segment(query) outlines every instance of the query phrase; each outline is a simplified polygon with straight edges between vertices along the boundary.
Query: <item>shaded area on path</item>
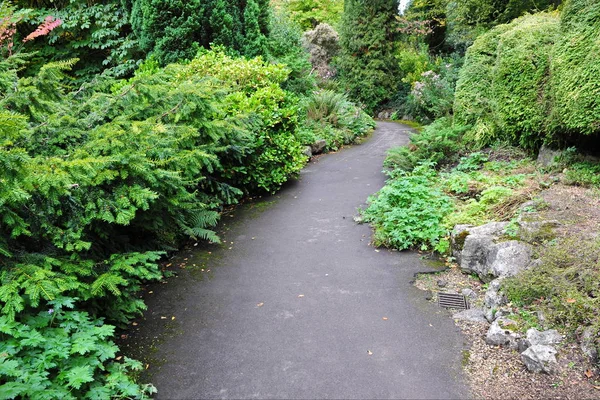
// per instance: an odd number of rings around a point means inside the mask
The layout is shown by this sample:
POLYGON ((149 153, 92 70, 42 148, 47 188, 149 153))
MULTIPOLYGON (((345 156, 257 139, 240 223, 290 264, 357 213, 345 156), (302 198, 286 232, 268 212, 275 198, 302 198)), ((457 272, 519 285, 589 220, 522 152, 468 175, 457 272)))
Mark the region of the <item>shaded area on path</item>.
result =
POLYGON ((277 196, 238 208, 233 218, 225 217, 221 234, 225 244, 183 251, 173 263, 186 265, 168 284, 152 286, 147 297, 148 311, 128 342, 136 356, 149 360, 148 375, 159 391, 157 399, 246 398, 466 398, 468 393, 461 374, 462 338, 451 319, 423 298, 423 294, 410 283, 415 273, 426 269, 416 253, 391 251, 369 247, 370 227, 353 222, 358 207, 384 184, 382 165, 387 148, 408 143, 409 127, 381 121, 373 136, 363 144, 321 157, 307 165, 298 181, 288 184, 277 196))

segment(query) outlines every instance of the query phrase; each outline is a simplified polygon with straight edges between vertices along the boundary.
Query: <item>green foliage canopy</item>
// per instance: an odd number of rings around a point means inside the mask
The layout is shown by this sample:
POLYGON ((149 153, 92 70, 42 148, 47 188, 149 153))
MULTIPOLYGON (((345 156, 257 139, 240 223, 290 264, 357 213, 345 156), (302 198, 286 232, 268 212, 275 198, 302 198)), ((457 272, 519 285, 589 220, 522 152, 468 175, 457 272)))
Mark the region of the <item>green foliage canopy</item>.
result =
POLYGON ((397 89, 399 80, 398 65, 394 56, 396 46, 398 9, 399 5, 397 0, 378 0, 374 1, 352 0, 346 0, 340 33, 341 53, 337 61, 340 77, 347 88, 351 97, 363 103, 368 111, 372 112, 383 103, 391 98, 397 89))

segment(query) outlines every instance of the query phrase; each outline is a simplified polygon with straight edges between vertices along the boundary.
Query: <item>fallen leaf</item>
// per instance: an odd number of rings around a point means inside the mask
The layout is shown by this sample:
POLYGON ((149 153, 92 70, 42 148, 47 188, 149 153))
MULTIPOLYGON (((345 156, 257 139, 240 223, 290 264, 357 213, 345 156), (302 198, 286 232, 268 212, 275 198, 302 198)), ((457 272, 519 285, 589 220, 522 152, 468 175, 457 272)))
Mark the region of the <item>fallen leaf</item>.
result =
POLYGON ((148 369, 150 365, 148 364, 146 364, 145 369, 147 370, 148 369))
POLYGON ((147 292, 150 294, 151 294, 155 293, 152 291, 147 292))
POLYGON ((389 320, 388 319, 388 317, 383 317, 382 319, 385 321, 389 320))
POLYGON ((250 238, 253 240, 255 240, 255 237, 250 238))
POLYGON ((566 299, 566 302, 569 303, 575 303, 576 301, 577 300, 573 299, 569 298, 571 299, 566 299))
POLYGON ((119 361, 122 359, 122 356, 119 356, 115 358, 118 362, 119 361))
POLYGON ((133 326, 137 326, 139 324, 137 322, 133 322, 132 324, 133 326))
POLYGON ((261 307, 265 304, 262 302, 260 303, 259 304, 258 302, 257 307, 261 307))
POLYGON ((177 317, 173 316, 172 315, 171 320, 175 320, 176 318, 177 317))
POLYGON ((162 316, 159 318, 163 319, 167 319, 167 317, 166 316, 162 316))
POLYGON ((372 351, 368 350, 367 351, 368 356, 369 355, 373 355, 372 351))
POLYGON ((304 294, 300 294, 299 296, 298 294, 298 298, 302 298, 306 296, 304 294))
POLYGON ((593 376, 593 372, 592 371, 588 369, 588 370, 585 371, 585 375, 587 378, 591 378, 593 376))

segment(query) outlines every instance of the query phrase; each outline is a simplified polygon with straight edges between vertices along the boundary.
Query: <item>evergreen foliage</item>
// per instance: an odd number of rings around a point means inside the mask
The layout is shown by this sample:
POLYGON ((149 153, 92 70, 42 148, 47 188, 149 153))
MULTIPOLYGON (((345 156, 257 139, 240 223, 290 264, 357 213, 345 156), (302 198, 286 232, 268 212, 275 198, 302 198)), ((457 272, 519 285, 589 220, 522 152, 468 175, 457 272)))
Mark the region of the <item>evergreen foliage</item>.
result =
POLYGON ((275 190, 304 164, 299 138, 295 135, 297 99, 280 89, 289 72, 282 66, 262 61, 230 58, 220 51, 206 53, 186 65, 174 64, 161 69, 150 59, 131 80, 100 79, 71 93, 63 83, 66 72, 77 60, 47 64, 33 77, 19 78, 17 72, 25 57, 17 54, 0 62, 3 73, 0 77, 0 128, 4 134, 0 142, 0 220, 0 319, 10 327, 2 331, 2 342, 22 341, 20 347, 11 347, 4 359, 11 365, 0 372, 5 396, 34 396, 46 390, 49 398, 76 398, 112 396, 143 397, 145 389, 133 382, 126 372, 139 367, 138 363, 114 361, 115 346, 108 341, 114 330, 108 323, 123 327, 145 307, 137 295, 142 281, 162 279, 157 248, 172 249, 185 237, 219 242, 211 227, 217 223, 220 206, 233 203, 244 193, 275 190), (27 342, 32 324, 38 327, 34 335, 56 338, 55 342, 27 342), (81 322, 80 331, 66 329, 74 318, 81 322), (59 356, 51 352, 58 340, 61 346, 59 356), (66 396, 59 388, 64 386, 73 394, 66 396), (86 350, 68 350, 87 343, 86 350), (52 310, 55 319, 45 317, 52 310))
POLYGON ((284 4, 293 21, 299 24, 304 31, 309 30, 314 28, 321 23, 325 23, 334 26, 339 25, 344 8, 344 0, 287 0, 284 4))
POLYGON ((457 122, 474 127, 466 138, 480 146, 487 145, 497 140, 509 142, 535 152, 544 140, 550 106, 547 90, 548 76, 553 45, 559 34, 558 16, 554 13, 543 13, 520 18, 508 25, 501 25, 478 38, 468 51, 464 67, 461 71, 457 86, 454 110, 457 122))
POLYGON ((397 36, 397 17, 399 5, 397 0, 377 0, 373 1, 355 0, 346 0, 340 33, 341 53, 337 62, 341 79, 347 88, 350 96, 364 104, 367 110, 371 112, 390 99, 398 88, 399 78, 398 64, 395 59, 394 54, 396 47, 395 41, 397 36))
POLYGON ((598 55, 600 51, 600 3, 590 0, 570 0, 566 4, 561 17, 561 30, 562 34, 555 47, 552 55, 551 82, 551 88, 554 108, 552 114, 552 128, 558 135, 557 139, 560 140, 560 135, 576 136, 581 135, 600 135, 600 103, 599 99, 600 87, 600 65, 598 61, 598 55))
POLYGON ((132 0, 131 25, 144 50, 153 54, 162 66, 168 63, 193 58, 199 48, 209 48, 211 44, 223 45, 238 53, 253 57, 257 55, 266 55, 267 49, 266 44, 269 31, 269 5, 267 0, 251 0, 240 2, 229 2, 221 0, 198 1, 164 0, 132 0))

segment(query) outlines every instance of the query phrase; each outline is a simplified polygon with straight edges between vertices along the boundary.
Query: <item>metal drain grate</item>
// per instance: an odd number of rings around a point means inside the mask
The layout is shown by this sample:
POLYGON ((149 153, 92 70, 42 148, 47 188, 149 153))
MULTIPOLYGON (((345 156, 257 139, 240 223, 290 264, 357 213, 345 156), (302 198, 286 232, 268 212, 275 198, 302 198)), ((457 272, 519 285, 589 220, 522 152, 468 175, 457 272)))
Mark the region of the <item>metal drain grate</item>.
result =
POLYGON ((447 293, 438 293, 438 303, 440 307, 448 308, 463 309, 469 309, 469 305, 467 300, 465 296, 459 294, 447 293))

